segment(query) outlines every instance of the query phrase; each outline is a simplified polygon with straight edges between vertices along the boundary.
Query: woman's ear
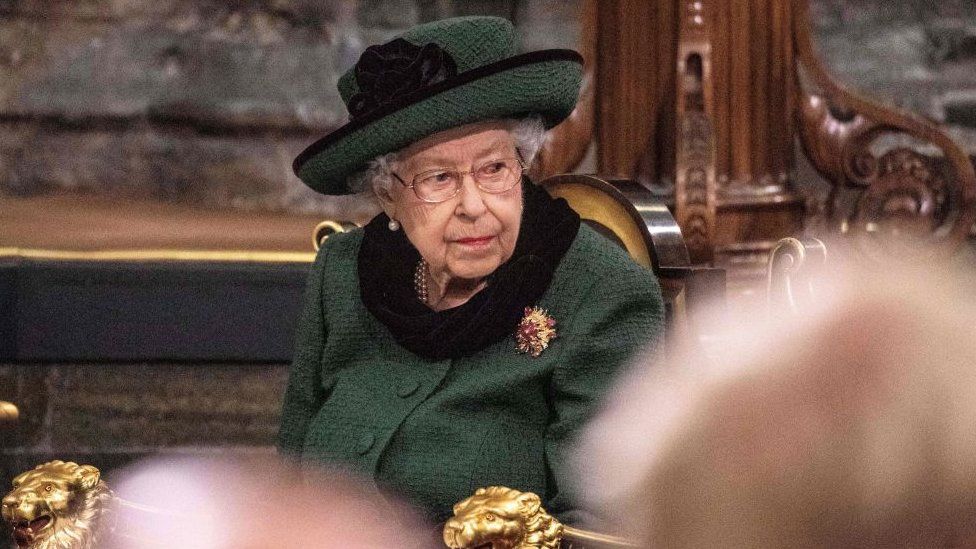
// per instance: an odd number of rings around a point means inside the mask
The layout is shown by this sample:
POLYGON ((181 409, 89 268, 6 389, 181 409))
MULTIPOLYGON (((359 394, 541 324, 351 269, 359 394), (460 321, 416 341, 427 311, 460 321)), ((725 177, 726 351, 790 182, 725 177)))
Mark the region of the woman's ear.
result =
POLYGON ((395 219, 397 199, 394 195, 395 191, 389 187, 379 187, 374 191, 380 206, 389 218, 395 219))

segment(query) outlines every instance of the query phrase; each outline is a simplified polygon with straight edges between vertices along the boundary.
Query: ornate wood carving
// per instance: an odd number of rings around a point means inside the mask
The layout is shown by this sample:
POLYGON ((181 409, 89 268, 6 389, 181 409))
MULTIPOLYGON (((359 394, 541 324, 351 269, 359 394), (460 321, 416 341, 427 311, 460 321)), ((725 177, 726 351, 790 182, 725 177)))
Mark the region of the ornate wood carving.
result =
POLYGON ((771 311, 784 309, 796 312, 801 311, 816 299, 815 283, 818 276, 824 269, 826 262, 826 247, 820 240, 813 238, 799 238, 788 237, 779 241, 770 254, 767 275, 767 302, 771 311))
POLYGON ((765 196, 778 193, 782 198, 792 198, 793 194, 785 178, 791 166, 792 132, 788 91, 792 85, 791 0, 706 0, 703 4, 717 23, 711 33, 714 99, 713 116, 717 147, 716 163, 720 187, 743 192, 747 186, 755 187, 750 194, 765 196))
POLYGON ((950 254, 964 242, 976 218, 976 174, 966 154, 934 124, 912 114, 880 106, 853 93, 832 79, 814 52, 809 27, 809 8, 807 0, 797 0, 793 29, 797 59, 797 69, 804 84, 796 88, 797 114, 802 145, 813 165, 833 186, 826 203, 818 209, 824 213, 819 221, 828 231, 852 236, 864 253, 890 250, 890 244, 898 240, 912 245, 899 247, 899 254, 909 253, 924 257, 950 254))
POLYGON ((679 38, 676 83, 676 110, 677 128, 676 141, 677 157, 675 177, 675 213, 694 263, 706 263, 712 260, 714 242, 716 185, 715 144, 711 118, 713 95, 710 36, 713 15, 705 9, 705 3, 700 0, 684 0, 679 10, 679 38))
MULTIPOLYGON (((764 280, 768 255, 780 238, 802 232, 804 203, 791 184, 793 141, 797 133, 814 166, 835 185, 820 222, 835 231, 873 240, 883 234, 925 234, 924 247, 947 251, 959 246, 973 222, 974 182, 972 166, 944 134, 925 121, 871 104, 840 87, 828 76, 811 49, 807 0, 670 0, 663 2, 615 0, 584 0, 581 47, 587 62, 587 85, 577 114, 559 130, 543 155, 540 172, 548 174, 571 169, 596 137, 598 172, 634 178, 660 198, 672 204, 696 262, 709 262, 729 269, 731 290, 753 288, 764 280), (915 146, 888 141, 893 134, 915 139, 915 146)), ((864 250, 884 249, 869 241, 864 250)))
POLYGON ((676 213, 698 262, 709 262, 728 268, 731 290, 748 290, 763 280, 768 253, 778 239, 799 232, 802 222, 802 201, 789 181, 792 145, 789 102, 791 78, 790 0, 680 0, 678 17, 679 41, 677 56, 676 130, 675 197, 676 213))
POLYGON ((803 200, 795 191, 789 177, 792 161, 792 128, 789 102, 793 57, 790 32, 791 0, 708 0, 705 5, 722 25, 716 25, 712 41, 713 61, 714 112, 713 119, 716 143, 716 194, 715 263, 728 268, 732 293, 752 291, 764 278, 769 251, 780 238, 798 233, 802 227, 803 200))

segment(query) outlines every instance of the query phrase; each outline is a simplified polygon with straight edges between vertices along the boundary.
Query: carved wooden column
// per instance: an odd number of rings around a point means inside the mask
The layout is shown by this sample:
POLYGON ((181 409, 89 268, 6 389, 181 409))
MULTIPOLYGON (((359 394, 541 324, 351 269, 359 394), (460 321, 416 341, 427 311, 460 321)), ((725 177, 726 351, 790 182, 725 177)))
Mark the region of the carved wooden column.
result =
POLYGON ((734 285, 737 278, 748 284, 750 278, 761 276, 770 247, 780 238, 800 230, 803 203, 788 184, 792 142, 792 116, 789 101, 793 58, 790 33, 790 5, 788 0, 754 1, 679 0, 678 7, 678 48, 676 64, 676 163, 674 167, 676 213, 694 258, 701 263, 711 261, 730 268, 734 285))
POLYGON ((676 206, 676 213, 697 260, 731 267, 733 285, 737 275, 762 277, 768 252, 779 238, 797 233, 801 228, 802 202, 789 183, 793 136, 791 92, 793 84, 790 0, 606 0, 599 2, 595 27, 584 26, 584 46, 595 41, 595 120, 592 125, 597 148, 599 173, 635 178, 655 194, 676 206))
POLYGON ((699 5, 710 31, 712 54, 712 80, 704 84, 711 89, 714 103, 711 112, 715 131, 716 207, 716 223, 713 240, 715 263, 728 267, 732 289, 737 283, 747 286, 763 276, 769 252, 778 239, 798 233, 802 228, 803 200, 794 190, 789 178, 791 166, 794 129, 791 101, 794 57, 791 28, 791 0, 682 0, 685 5, 699 5))
POLYGON ((678 3, 674 0, 655 1, 639 0, 600 0, 597 33, 597 113, 596 132, 599 172, 637 178, 650 187, 659 186, 661 174, 673 175, 675 145, 674 140, 675 70, 678 3))
POLYGON ((836 83, 816 57, 810 35, 807 0, 583 0, 580 47, 586 59, 586 81, 580 106, 543 153, 543 172, 569 171, 577 164, 587 146, 595 141, 599 174, 637 179, 646 189, 673 207, 694 261, 727 267, 731 293, 760 291, 770 250, 781 237, 800 235, 852 237, 866 253, 893 239, 908 243, 893 253, 925 256, 950 254, 964 243, 976 218, 976 173, 963 151, 937 126, 910 114, 877 105, 836 83), (794 146, 798 137, 811 164, 834 186, 826 202, 805 204, 790 182, 794 146))
POLYGON ((677 55, 676 88, 676 152, 674 202, 675 216, 682 230, 692 261, 699 263, 712 262, 714 255, 716 212, 716 144, 714 126, 714 97, 711 37, 714 26, 712 15, 706 11, 702 1, 683 2, 679 12, 679 32, 680 40, 677 55))

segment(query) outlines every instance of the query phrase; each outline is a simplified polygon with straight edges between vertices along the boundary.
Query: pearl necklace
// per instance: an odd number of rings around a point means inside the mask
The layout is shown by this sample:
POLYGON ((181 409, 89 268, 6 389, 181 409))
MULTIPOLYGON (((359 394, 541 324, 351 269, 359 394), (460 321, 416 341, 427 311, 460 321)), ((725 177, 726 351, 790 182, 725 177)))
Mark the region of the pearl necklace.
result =
POLYGON ((427 304, 428 302, 428 287, 426 274, 428 269, 428 265, 424 259, 420 259, 418 262, 414 272, 413 280, 415 292, 418 298, 422 303, 427 304))

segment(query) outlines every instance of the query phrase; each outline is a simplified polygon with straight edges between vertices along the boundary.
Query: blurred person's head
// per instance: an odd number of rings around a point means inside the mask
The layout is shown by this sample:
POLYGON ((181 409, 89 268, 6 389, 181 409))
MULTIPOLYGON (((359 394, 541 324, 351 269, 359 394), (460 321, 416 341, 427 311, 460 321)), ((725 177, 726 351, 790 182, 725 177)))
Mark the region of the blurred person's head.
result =
POLYGON ((900 546, 933 547, 975 545, 976 477, 976 310, 971 293, 944 274, 894 267, 870 272, 851 270, 818 286, 820 300, 801 315, 763 319, 759 314, 725 320, 708 350, 686 348, 672 351, 664 364, 640 364, 622 384, 613 401, 589 429, 580 459, 589 495, 633 534, 652 547, 865 547, 900 546))
POLYGON ((337 473, 295 470, 277 459, 248 459, 244 460, 206 459, 153 460, 136 465, 113 476, 111 485, 117 500, 109 525, 114 531, 105 536, 112 549, 198 548, 203 549, 274 549, 290 547, 309 549, 423 548, 432 546, 435 530, 422 522, 405 506, 366 490, 358 479, 337 473))

